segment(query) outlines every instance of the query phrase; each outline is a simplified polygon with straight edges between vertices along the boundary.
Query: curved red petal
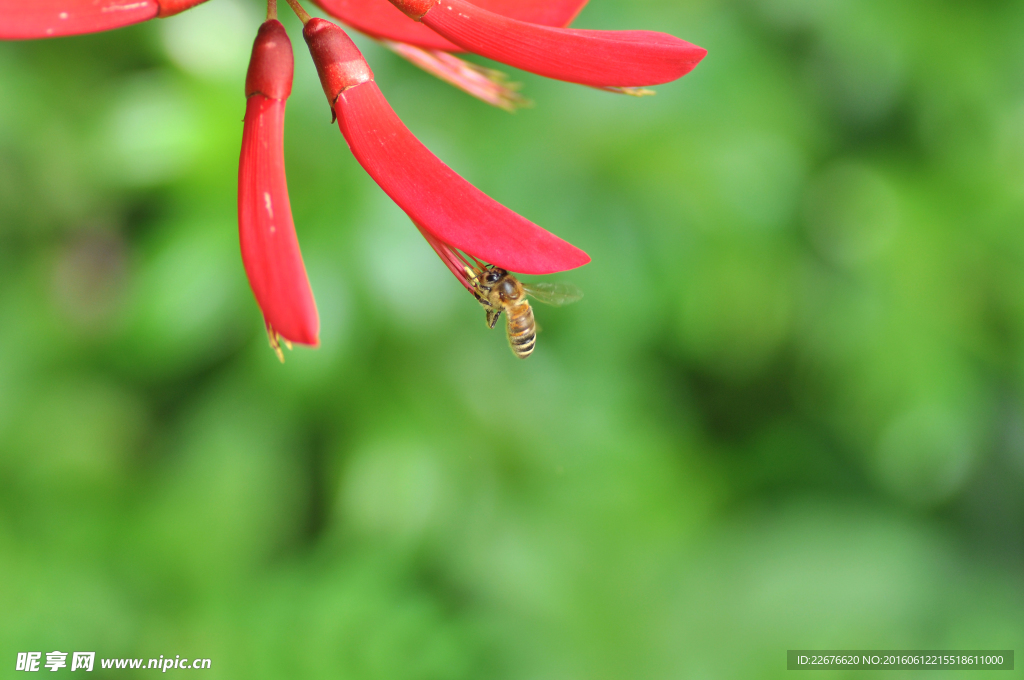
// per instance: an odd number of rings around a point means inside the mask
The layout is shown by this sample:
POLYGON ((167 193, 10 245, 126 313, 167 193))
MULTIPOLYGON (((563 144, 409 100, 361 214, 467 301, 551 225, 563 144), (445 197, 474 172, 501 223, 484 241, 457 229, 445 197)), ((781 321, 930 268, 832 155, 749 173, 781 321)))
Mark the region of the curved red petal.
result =
POLYGON ((282 25, 274 19, 261 26, 254 48, 246 83, 247 101, 239 169, 238 209, 241 252, 246 274, 269 329, 289 341, 314 346, 318 344, 319 321, 315 303, 302 259, 291 213, 284 166, 283 137, 286 98, 291 89, 292 57, 290 43, 282 25), (268 91, 281 97, 266 96, 268 91))
POLYGON ((574 268, 590 262, 585 253, 493 200, 450 169, 421 144, 404 125, 384 98, 358 48, 341 28, 323 19, 313 18, 305 26, 303 32, 326 95, 338 119, 339 126, 353 154, 366 171, 418 226, 440 241, 473 256, 512 271, 531 274, 544 274, 574 268))
POLYGON ((152 19, 158 15, 160 7, 156 0, 0 0, 0 39, 9 40, 57 37, 105 31, 152 19))
POLYGON ((208 0, 0 0, 0 40, 33 39, 66 36, 106 31, 145 21, 157 17, 169 17, 208 0))
MULTIPOLYGON (((520 21, 487 11, 464 0, 445 0, 432 6, 421 18, 421 22, 464 49, 509 65, 547 77, 597 87, 615 87, 630 88, 661 84, 677 79, 692 70, 706 54, 706 50, 668 34, 649 31, 601 31, 548 27, 520 21)), ((416 0, 391 0, 399 6, 408 5, 415 11, 416 0)))
MULTIPOLYGON (((314 0, 324 11, 362 32, 373 37, 411 44, 424 48, 451 51, 462 51, 459 47, 422 25, 410 19, 385 0, 314 0)), ((551 26, 567 26, 586 4, 588 0, 477 0, 474 4, 498 14, 528 22, 551 26)))
POLYGON ((254 94, 247 101, 239 174, 238 208, 239 212, 239 231, 242 259, 252 290, 270 328, 289 341, 314 346, 318 344, 319 321, 315 304, 302 259, 290 209, 283 159, 283 128, 285 101, 254 94))
POLYGON ((432 154, 404 125, 388 104, 375 82, 369 81, 341 92, 335 104, 339 126, 357 160, 386 193, 423 229, 442 242, 480 259, 511 271, 528 274, 547 274, 582 266, 591 260, 585 253, 497 202, 465 180, 432 154))

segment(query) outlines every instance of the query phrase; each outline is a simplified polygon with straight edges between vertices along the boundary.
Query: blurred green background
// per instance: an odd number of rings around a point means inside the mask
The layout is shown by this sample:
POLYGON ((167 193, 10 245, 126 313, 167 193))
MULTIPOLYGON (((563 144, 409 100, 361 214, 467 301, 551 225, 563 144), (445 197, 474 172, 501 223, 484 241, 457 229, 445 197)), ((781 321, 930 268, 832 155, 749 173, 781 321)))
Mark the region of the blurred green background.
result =
POLYGON ((512 115, 489 108, 360 38, 381 88, 414 133, 447 163, 494 197, 589 252, 592 264, 561 276, 587 292, 579 305, 536 310, 543 329, 534 357, 520 362, 404 216, 357 166, 331 118, 293 16, 281 14, 296 49, 296 81, 288 109, 286 151, 293 210, 323 324, 320 350, 296 349, 281 366, 270 350, 238 256, 235 197, 245 67, 263 6, 246 0, 216 0, 178 17, 99 35, 0 46, 0 659, 13 665, 17 651, 92 650, 100 657, 207 656, 211 678, 507 679, 783 678, 787 648, 1022 648, 1024 629, 1024 3, 940 0, 593 0, 575 23, 586 28, 649 28, 677 34, 710 50, 696 71, 641 101, 513 72, 537 106, 512 115))

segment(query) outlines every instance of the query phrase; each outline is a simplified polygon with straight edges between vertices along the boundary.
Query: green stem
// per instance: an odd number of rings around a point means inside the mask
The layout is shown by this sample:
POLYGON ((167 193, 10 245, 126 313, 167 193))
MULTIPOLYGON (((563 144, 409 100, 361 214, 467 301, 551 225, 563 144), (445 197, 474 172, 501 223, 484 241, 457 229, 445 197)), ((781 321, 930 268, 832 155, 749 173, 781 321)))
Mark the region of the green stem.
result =
POLYGON ((287 0, 289 5, 304 25, 309 22, 312 17, 303 9, 297 0, 287 0))

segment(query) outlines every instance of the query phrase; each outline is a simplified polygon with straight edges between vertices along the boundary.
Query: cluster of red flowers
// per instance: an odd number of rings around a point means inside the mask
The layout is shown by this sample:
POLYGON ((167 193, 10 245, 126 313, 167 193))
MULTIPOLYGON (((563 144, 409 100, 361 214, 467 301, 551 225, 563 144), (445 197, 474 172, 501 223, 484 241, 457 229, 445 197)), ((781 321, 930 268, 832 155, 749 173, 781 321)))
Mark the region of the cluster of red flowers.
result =
MULTIPOLYGON (((498 74, 457 58, 453 53, 467 51, 547 77, 633 95, 649 93, 644 87, 669 82, 690 72, 707 51, 673 36, 650 31, 602 31, 565 28, 588 0, 389 0, 314 0, 325 12, 375 39, 432 73, 499 107, 513 108, 519 99, 498 74)), ((410 133, 385 100, 365 59, 342 28, 321 18, 311 18, 295 0, 287 0, 304 24, 303 35, 341 131, 358 162, 409 217, 464 287, 473 289, 463 266, 467 257, 519 273, 546 274, 579 267, 589 261, 587 254, 488 197, 440 161, 410 133)), ((254 294, 263 313, 272 346, 277 350, 279 340, 317 346, 319 321, 292 220, 283 159, 284 106, 291 91, 293 68, 292 44, 276 15, 276 0, 268 0, 268 19, 258 30, 244 87, 247 99, 239 173, 238 208, 242 259, 254 294)), ((206 0, 0 0, 0 39, 33 39, 103 31, 184 11, 206 0)))

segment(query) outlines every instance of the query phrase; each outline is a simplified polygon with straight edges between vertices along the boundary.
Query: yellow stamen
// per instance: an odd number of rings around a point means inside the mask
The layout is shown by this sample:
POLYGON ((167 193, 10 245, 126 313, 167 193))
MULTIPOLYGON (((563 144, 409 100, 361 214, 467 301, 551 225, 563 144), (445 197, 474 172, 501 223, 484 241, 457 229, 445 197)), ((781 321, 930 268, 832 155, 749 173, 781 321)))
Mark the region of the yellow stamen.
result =
POLYGON ((606 87, 604 88, 600 88, 609 91, 636 97, 652 96, 656 94, 655 90, 645 88, 629 87, 606 87))
POLYGON ((272 327, 268 325, 267 330, 269 344, 271 348, 276 354, 279 360, 282 364, 285 363, 285 358, 281 348, 281 341, 283 340, 286 347, 290 350, 292 349, 291 343, 285 339, 282 338, 272 327))

